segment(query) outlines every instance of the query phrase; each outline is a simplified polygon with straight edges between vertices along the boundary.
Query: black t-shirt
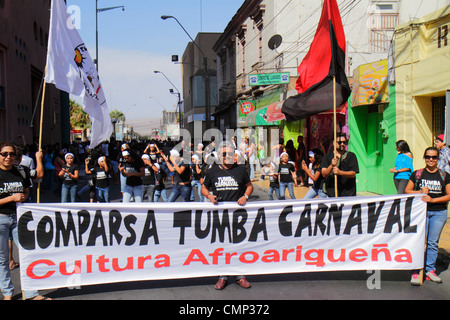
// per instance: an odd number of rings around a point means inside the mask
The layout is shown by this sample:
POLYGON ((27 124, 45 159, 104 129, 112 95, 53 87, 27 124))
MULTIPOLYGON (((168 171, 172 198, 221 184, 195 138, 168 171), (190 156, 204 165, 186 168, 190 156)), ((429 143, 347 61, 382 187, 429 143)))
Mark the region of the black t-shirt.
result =
MULTIPOLYGON (((66 185, 76 185, 77 183, 77 179, 73 179, 68 173, 64 173, 63 178, 63 184, 66 185)), ((70 167, 65 164, 61 167, 64 169, 67 169, 70 174, 74 175, 75 173, 75 171, 79 171, 79 166, 76 164, 72 164, 70 167)))
MULTIPOLYGON (((338 197, 349 196, 356 196, 356 178, 349 178, 338 175, 338 197)), ((355 154, 351 152, 347 152, 347 153, 341 156, 341 160, 338 164, 338 168, 343 171, 353 171, 359 174, 359 168, 357 159, 355 154)), ((334 175, 332 172, 325 181, 326 194, 330 197, 335 197, 334 175)), ((328 168, 331 164, 332 160, 334 157, 334 152, 332 151, 325 155, 322 160, 321 168, 328 168)))
MULTIPOLYGON (((197 173, 197 164, 191 164, 192 178, 192 180, 200 180, 202 176, 201 172, 199 173, 197 173)), ((202 165, 200 164, 198 165, 200 170, 202 170, 202 165)))
POLYGON ((278 173, 280 174, 279 179, 280 182, 288 183, 290 182, 294 182, 293 180, 292 173, 295 172, 295 166, 291 163, 289 163, 289 162, 285 164, 281 162, 279 165, 278 173))
MULTIPOLYGON (((441 197, 446 195, 446 185, 450 183, 450 174, 438 170, 434 173, 430 173, 427 169, 421 169, 422 173, 419 175, 419 179, 417 182, 417 173, 419 170, 414 172, 410 177, 410 181, 414 182, 414 190, 418 191, 425 187, 429 189, 428 195, 432 198, 436 198, 441 197)), ((438 211, 447 210, 447 202, 443 203, 427 203, 427 211, 438 211)))
POLYGON ((220 165, 212 166, 206 173, 204 180, 204 186, 209 190, 211 194, 215 195, 222 199, 222 201, 236 201, 243 196, 246 190, 246 186, 250 181, 249 175, 244 166, 235 164, 230 169, 226 169, 220 165))
POLYGON ((320 166, 318 167, 313 168, 313 174, 315 174, 318 170, 320 173, 320 174, 318 178, 313 184, 314 188, 318 189, 322 189, 323 187, 324 182, 324 178, 322 174, 321 173, 321 168, 320 166))
POLYGON ((278 171, 278 166, 273 162, 272 161, 270 165, 273 167, 273 174, 269 174, 269 186, 273 188, 279 188, 279 186, 278 175, 276 174, 278 171))
POLYGON ((96 186, 100 188, 105 188, 109 186, 110 186, 108 172, 106 172, 104 168, 96 167, 89 170, 91 173, 95 178, 96 182, 96 186))
POLYGON ((158 163, 161 161, 159 161, 161 157, 162 156, 158 153, 153 153, 155 154, 148 154, 150 158, 150 161, 153 163, 158 163))
MULTIPOLYGON (((30 187, 30 177, 23 168, 13 166, 12 170, 4 170, 0 169, 0 199, 3 199, 15 193, 24 193, 25 189, 30 187)), ((16 213, 16 202, 10 202, 0 206, 0 214, 6 214, 10 215, 16 213)))
POLYGON ((155 173, 151 166, 147 165, 145 165, 145 176, 141 178, 144 185, 155 185, 155 173))
MULTIPOLYGON (((127 173, 139 173, 142 167, 143 169, 144 165, 144 162, 140 159, 137 160, 131 163, 127 162, 123 165, 127 173)), ((126 185, 131 186, 137 186, 142 185, 142 178, 138 176, 130 176, 126 178, 126 185)))
POLYGON ((190 168, 189 164, 181 163, 177 165, 181 170, 184 166, 184 170, 180 175, 175 169, 174 174, 174 183, 183 183, 190 182, 191 175, 190 168))

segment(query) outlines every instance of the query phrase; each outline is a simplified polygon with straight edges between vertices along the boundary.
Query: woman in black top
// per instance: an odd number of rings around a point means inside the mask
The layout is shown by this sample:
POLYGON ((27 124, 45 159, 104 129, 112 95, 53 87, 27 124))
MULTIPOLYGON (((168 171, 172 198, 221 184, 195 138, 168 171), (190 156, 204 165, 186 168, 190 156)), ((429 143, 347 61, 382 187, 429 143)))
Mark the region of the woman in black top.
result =
POLYGON ((322 155, 318 149, 309 152, 310 167, 309 168, 305 161, 302 161, 302 168, 308 177, 314 182, 303 199, 314 198, 317 196, 320 198, 325 198, 329 197, 323 192, 324 179, 322 175, 321 170, 322 155))
POLYGON ((284 152, 281 156, 281 161, 279 165, 278 171, 279 175, 280 200, 285 200, 285 189, 288 188, 291 199, 296 199, 294 191, 294 184, 296 188, 298 186, 296 173, 295 166, 289 160, 288 154, 284 152))
POLYGON ((89 163, 89 159, 84 160, 86 164, 85 168, 86 174, 90 175, 94 175, 97 197, 99 202, 103 202, 110 203, 110 178, 111 166, 108 160, 105 156, 101 156, 95 163, 94 168, 88 168, 89 163))
POLYGON ((66 163, 62 166, 61 170, 59 173, 59 178, 62 179, 61 200, 62 204, 63 203, 69 202, 69 194, 70 196, 70 202, 76 202, 76 193, 79 174, 79 166, 74 163, 74 155, 71 153, 67 153, 65 156, 66 163))
MULTIPOLYGON (((15 158, 17 153, 16 147, 10 143, 1 143, 0 146, 0 281, 1 291, 5 300, 11 300, 14 292, 14 286, 11 280, 11 275, 9 265, 9 238, 11 233, 16 242, 18 238, 16 208, 16 203, 24 202, 28 198, 30 183, 30 178, 19 168, 14 165, 15 158)), ((27 299, 40 300, 49 299, 42 296, 36 291, 24 291, 24 296, 27 299)))
MULTIPOLYGON (((441 233, 447 221, 447 206, 450 199, 450 174, 438 169, 437 165, 439 158, 439 150, 434 147, 430 147, 425 150, 424 156, 426 167, 413 172, 404 192, 408 194, 420 193, 424 194, 422 200, 427 203, 427 228, 426 233, 427 237, 425 261, 425 271, 428 278, 435 282, 443 282, 435 273, 435 266, 438 253, 438 244, 441 233)), ((420 285, 419 273, 417 270, 412 273, 411 282, 412 285, 420 285)))
POLYGON ((179 152, 174 149, 170 151, 170 163, 168 158, 162 154, 162 155, 169 170, 174 173, 174 182, 172 190, 169 196, 168 202, 175 202, 180 195, 184 202, 190 202, 190 197, 192 189, 191 182, 191 175, 190 168, 189 164, 184 163, 182 158, 180 156, 179 152))
POLYGON ((126 179, 123 195, 123 203, 129 202, 134 195, 135 202, 142 202, 142 196, 143 192, 142 185, 142 178, 145 174, 145 169, 144 164, 141 158, 133 151, 130 149, 122 152, 123 157, 126 162, 124 164, 120 163, 118 167, 121 173, 126 179))

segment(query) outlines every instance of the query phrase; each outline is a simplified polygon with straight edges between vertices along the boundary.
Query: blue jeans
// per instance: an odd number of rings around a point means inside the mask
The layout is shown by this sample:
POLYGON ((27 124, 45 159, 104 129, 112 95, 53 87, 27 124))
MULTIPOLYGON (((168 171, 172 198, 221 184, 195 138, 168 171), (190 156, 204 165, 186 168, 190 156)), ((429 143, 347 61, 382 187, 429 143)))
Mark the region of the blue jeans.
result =
POLYGON ((105 202, 108 203, 110 202, 109 191, 110 193, 110 188, 109 186, 104 188, 98 187, 96 187, 98 200, 101 202, 105 202))
POLYGON ((296 199, 294 191, 294 186, 293 188, 294 183, 292 182, 281 182, 279 183, 280 187, 280 200, 285 200, 285 190, 287 187, 291 198, 292 199, 296 199))
POLYGON ((192 188, 191 193, 190 200, 193 201, 195 200, 194 195, 194 188, 197 187, 198 189, 199 200, 200 202, 204 202, 205 200, 205 198, 201 192, 201 188, 202 186, 199 180, 192 180, 191 183, 192 188))
POLYGON ((147 194, 148 196, 149 202, 153 202, 154 200, 154 194, 156 186, 156 185, 152 184, 154 185, 143 185, 143 200, 147 194))
POLYGON ((425 271, 428 272, 435 270, 435 266, 438 254, 438 245, 440 236, 443 229, 446 223, 447 219, 447 210, 440 211, 427 211, 427 219, 426 223, 427 237, 427 242, 425 260, 425 271))
POLYGON ((177 183, 175 184, 174 184, 168 200, 168 202, 175 202, 181 194, 181 196, 184 202, 190 202, 190 196, 192 188, 191 184, 183 185, 177 183))
POLYGON ((273 192, 275 192, 276 196, 279 201, 280 197, 280 190, 278 186, 278 188, 276 187, 271 187, 269 186, 268 192, 269 200, 274 200, 273 196, 273 192))
MULTIPOLYGON (((17 245, 18 238, 17 223, 17 219, 16 215, 4 215, 0 214, 0 287, 1 291, 4 296, 13 296, 14 292, 14 286, 11 280, 11 274, 9 264, 9 246, 10 232, 12 235, 14 240, 17 245)), ((24 291, 24 295, 26 299, 32 298, 40 294, 36 291, 24 291)))
POLYGON ((311 199, 316 197, 317 196, 320 198, 328 198, 328 195, 325 194, 322 189, 314 188, 316 187, 311 187, 308 191, 304 197, 304 199, 311 199))
POLYGON ((250 175, 250 179, 253 180, 255 179, 255 167, 256 157, 255 155, 251 155, 249 158, 250 175))
POLYGON ((131 199, 133 195, 134 197, 135 202, 142 202, 142 196, 143 192, 142 185, 134 186, 125 185, 125 187, 123 195, 123 203, 129 203, 131 199))
POLYGON ((158 202, 160 197, 162 197, 164 202, 168 202, 168 198, 167 194, 166 189, 162 189, 164 190, 155 190, 153 201, 154 202, 158 202))
POLYGON ((67 185, 63 184, 61 188, 61 201, 62 203, 66 203, 69 202, 69 195, 70 197, 70 202, 74 203, 75 201, 76 203, 77 185, 67 185))

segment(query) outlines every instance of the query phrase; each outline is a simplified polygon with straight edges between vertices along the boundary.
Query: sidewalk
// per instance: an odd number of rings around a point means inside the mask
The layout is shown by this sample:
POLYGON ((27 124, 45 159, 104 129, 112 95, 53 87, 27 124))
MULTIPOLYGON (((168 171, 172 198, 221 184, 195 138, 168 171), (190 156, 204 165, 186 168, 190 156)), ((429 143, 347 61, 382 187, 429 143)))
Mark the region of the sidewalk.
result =
MULTIPOLYGON (((439 246, 439 255, 438 259, 442 259, 447 261, 447 264, 450 259, 450 217, 443 229, 440 239, 439 246)), ((263 190, 268 190, 269 186, 269 179, 259 180, 252 182, 254 187, 263 190)), ((294 187, 294 192, 297 199, 302 199, 308 191, 308 187, 300 186, 298 187, 294 187)), ((357 194, 360 196, 376 196, 378 195, 373 193, 367 192, 362 192, 357 194)), ((289 194, 286 189, 286 198, 290 199, 289 194)), ((259 177, 259 175, 257 172, 256 176, 259 177)))

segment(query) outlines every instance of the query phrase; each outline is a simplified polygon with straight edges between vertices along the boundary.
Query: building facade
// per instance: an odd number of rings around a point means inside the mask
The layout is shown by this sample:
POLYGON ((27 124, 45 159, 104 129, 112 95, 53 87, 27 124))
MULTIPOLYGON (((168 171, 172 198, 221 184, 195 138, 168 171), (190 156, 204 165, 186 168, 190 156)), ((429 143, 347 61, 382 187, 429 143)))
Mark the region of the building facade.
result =
POLYGON ((191 42, 187 45, 181 61, 182 69, 183 101, 183 124, 182 128, 190 132, 190 138, 199 141, 203 141, 203 133, 208 129, 214 127, 214 113, 218 102, 217 95, 217 89, 216 64, 215 55, 212 47, 219 37, 221 33, 206 33, 202 32, 197 35, 195 39, 195 43, 191 42), (206 85, 208 81, 209 87, 209 97, 207 97, 207 89, 206 85), (208 125, 207 118, 208 114, 211 120, 208 125), (209 98, 209 109, 206 103, 209 98))
POLYGON ((433 145, 435 137, 441 134, 445 134, 448 143, 449 105, 450 79, 448 75, 450 71, 450 35, 448 31, 450 27, 450 6, 446 6, 420 19, 414 20, 407 24, 403 24, 396 29, 395 42, 395 64, 394 62, 396 97, 396 129, 398 138, 406 140, 412 148, 414 159, 414 168, 424 167, 423 154, 426 148, 433 145))
MULTIPOLYGON (((46 58, 51 2, 50 0, 35 1, 31 0, 17 1, 10 1, 0 0, 0 141, 12 141, 18 144, 29 144, 39 139, 41 98, 46 58)), ((69 95, 58 90, 53 85, 47 85, 45 93, 43 124, 43 144, 70 142, 69 95)))
MULTIPOLYGON (((217 57, 217 68, 219 104, 216 113, 216 124, 222 131, 228 128, 242 128, 246 136, 253 135, 257 142, 261 140, 273 144, 266 136, 260 137, 261 129, 279 130, 279 135, 286 142, 292 139, 296 148, 298 135, 302 135, 307 149, 321 148, 327 152, 332 146, 333 128, 332 115, 326 113, 289 123, 279 119, 268 119, 267 110, 279 109, 286 98, 296 94, 295 82, 298 77, 298 67, 308 51, 315 34, 324 1, 246 0, 233 17, 214 47, 217 57), (250 79, 266 78, 275 74, 289 74, 290 81, 284 83, 276 82, 272 83, 254 82, 250 79)), ((359 77, 368 76, 359 70, 383 60, 383 72, 393 71, 391 58, 386 66, 394 38, 398 37, 398 26, 430 13, 449 4, 449 0, 433 0, 425 2, 420 0, 405 1, 401 0, 337 0, 346 37, 346 71, 356 95, 361 85, 359 77), (355 71, 358 78, 353 82, 355 71)), ((405 121, 405 133, 397 134, 398 114, 396 105, 398 86, 387 81, 383 91, 390 98, 386 101, 375 100, 352 105, 352 96, 348 106, 342 106, 338 113, 338 130, 350 134, 350 149, 356 152, 359 159, 361 172, 358 176, 358 190, 386 194, 393 193, 395 190, 389 168, 393 166, 396 154, 395 143, 397 139, 408 136, 409 124, 405 121), (377 184, 372 182, 376 177, 377 184)), ((442 104, 442 96, 434 100, 436 104, 442 104)))
MULTIPOLYGON (((433 145, 434 138, 449 129, 446 123, 446 92, 450 87, 446 75, 448 71, 448 49, 444 35, 449 19, 449 11, 448 0, 446 5, 421 19, 410 20, 411 15, 401 11, 398 18, 401 24, 396 27, 393 33, 390 49, 383 60, 363 64, 354 69, 353 78, 353 95, 348 114, 348 125, 351 137, 349 148, 356 153, 360 164, 360 173, 358 177, 358 190, 382 194, 392 194, 396 193, 392 175, 389 171, 394 165, 397 154, 396 145, 397 140, 405 140, 409 145, 414 156, 414 168, 424 167, 422 156, 426 147, 433 145)), ((412 2, 407 10, 416 14, 439 8, 443 1, 428 2, 426 8, 421 9, 420 4, 412 2)), ((401 7, 407 7, 400 2, 401 7)))

